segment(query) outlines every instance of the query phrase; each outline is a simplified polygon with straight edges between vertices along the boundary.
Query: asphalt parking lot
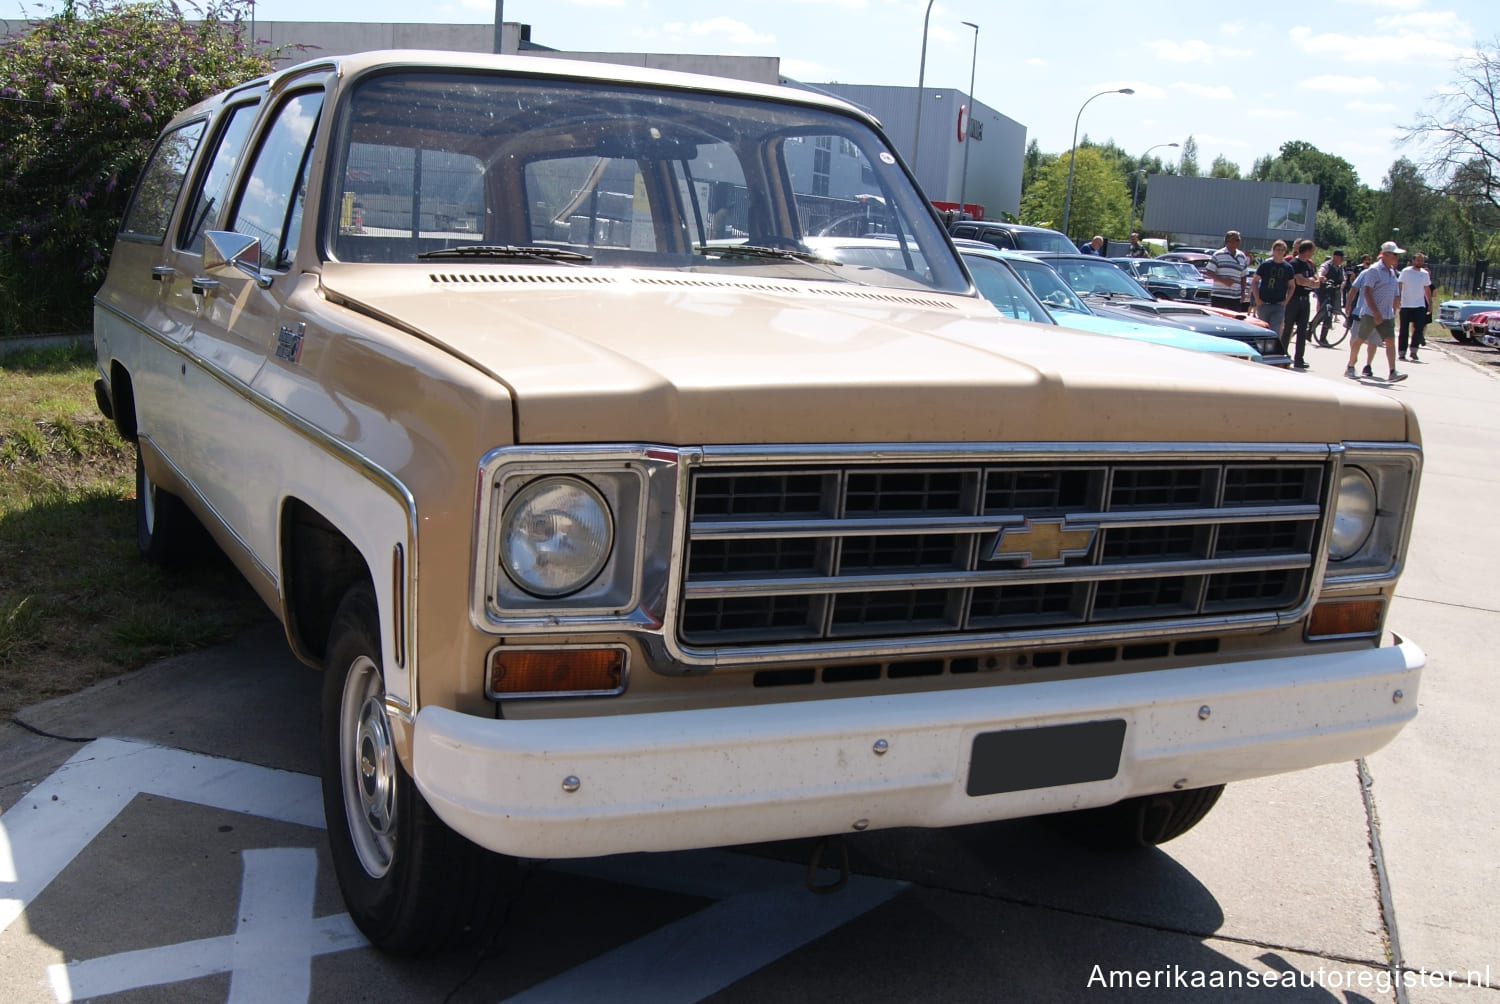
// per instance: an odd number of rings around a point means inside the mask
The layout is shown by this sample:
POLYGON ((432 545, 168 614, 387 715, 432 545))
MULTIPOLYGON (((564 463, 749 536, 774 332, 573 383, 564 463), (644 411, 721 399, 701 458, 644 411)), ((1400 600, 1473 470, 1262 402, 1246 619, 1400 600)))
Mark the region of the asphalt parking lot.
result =
MULTIPOLYGON (((1492 796, 1500 752, 1491 710, 1500 705, 1500 603, 1488 587, 1500 550, 1500 524, 1489 515, 1500 480, 1500 353, 1436 337, 1407 382, 1387 389, 1415 404, 1427 453, 1413 546, 1388 626, 1428 651, 1417 719, 1388 748, 1365 760, 1231 786, 1206 822, 1176 841, 1139 855, 1099 852, 1072 842, 1044 821, 1026 820, 943 831, 894 830, 849 838, 853 880, 841 893, 814 896, 804 888, 811 841, 704 852, 529 864, 518 881, 504 928, 482 948, 412 963, 371 950, 344 916, 324 843, 315 761, 317 678, 290 657, 274 625, 261 625, 229 646, 167 661, 72 697, 25 709, 0 735, 0 999, 19 1002, 388 1000, 439 1001, 1340 1001, 1500 1003, 1500 808, 1492 796)), ((1314 372, 1286 379, 1343 379, 1344 350, 1308 350, 1314 372)))

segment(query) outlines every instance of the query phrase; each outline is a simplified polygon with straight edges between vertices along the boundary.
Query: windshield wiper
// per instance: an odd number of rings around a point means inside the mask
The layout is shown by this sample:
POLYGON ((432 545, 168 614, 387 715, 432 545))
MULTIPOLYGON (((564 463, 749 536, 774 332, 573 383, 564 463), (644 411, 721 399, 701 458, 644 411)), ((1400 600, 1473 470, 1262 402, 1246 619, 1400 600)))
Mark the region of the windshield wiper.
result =
POLYGON ((790 260, 822 265, 842 265, 842 262, 820 256, 812 252, 745 244, 719 245, 696 248, 697 253, 704 255, 715 255, 721 257, 739 257, 790 260))
POLYGON ((507 259, 528 258, 565 261, 593 261, 593 256, 562 248, 530 246, 492 245, 468 245, 422 252, 415 257, 422 259, 441 258, 488 258, 507 259))

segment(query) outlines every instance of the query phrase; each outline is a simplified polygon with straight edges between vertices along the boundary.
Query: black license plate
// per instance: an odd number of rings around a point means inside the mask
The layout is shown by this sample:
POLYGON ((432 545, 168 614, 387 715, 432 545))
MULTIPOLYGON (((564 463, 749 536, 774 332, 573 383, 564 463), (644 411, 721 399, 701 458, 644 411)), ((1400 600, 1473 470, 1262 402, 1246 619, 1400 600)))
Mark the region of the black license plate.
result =
POLYGON ((1114 719, 1084 723, 988 732, 977 735, 973 742, 967 789, 967 795, 978 796, 1106 780, 1115 776, 1118 771, 1126 727, 1125 720, 1114 719))

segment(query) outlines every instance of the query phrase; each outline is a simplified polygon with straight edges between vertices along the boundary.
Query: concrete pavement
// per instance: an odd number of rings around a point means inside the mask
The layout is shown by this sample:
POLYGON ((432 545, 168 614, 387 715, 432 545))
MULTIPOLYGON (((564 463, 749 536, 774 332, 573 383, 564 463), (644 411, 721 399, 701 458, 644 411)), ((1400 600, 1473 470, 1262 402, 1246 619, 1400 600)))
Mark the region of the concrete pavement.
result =
MULTIPOLYGON (((166 661, 80 694, 24 710, 19 718, 58 739, 0 724, 0 833, 26 852, 16 856, 0 843, 0 999, 51 1002, 102 993, 109 1000, 331 999, 840 1001, 845 1000, 1199 1000, 1500 1002, 1500 808, 1494 795, 1500 742, 1488 719, 1500 702, 1500 621, 1490 581, 1500 560, 1500 521, 1487 518, 1500 481, 1500 378, 1432 348, 1390 392, 1414 403, 1423 427, 1427 455, 1412 551, 1388 625, 1428 651, 1418 717, 1391 746, 1367 760, 1234 785, 1199 828, 1156 851, 1122 856, 1079 847, 1036 819, 941 831, 900 830, 863 834, 849 841, 858 894, 812 898, 796 889, 809 844, 796 842, 696 855, 646 856, 530 871, 504 936, 487 954, 415 963, 388 959, 347 935, 315 811, 316 677, 289 657, 275 624, 257 627, 228 647, 166 661), (1304 984, 1274 991, 1174 988, 1173 971, 1287 976, 1304 984), (93 823, 76 855, 34 836, 63 833, 25 819, 91 807, 93 823), (58 873, 7 928, 4 909, 49 854, 58 873), (1169 982, 1144 991, 1099 982, 1104 973, 1126 970, 1165 973, 1169 982), (275 938, 265 904, 283 912, 299 939, 275 938), (1389 987, 1391 958, 1413 975, 1413 987, 1389 987), (156 746, 88 741, 118 735, 156 746), (151 985, 151 973, 183 977, 151 985)), ((1346 350, 1307 350, 1313 370, 1286 379, 1341 379, 1346 350)))

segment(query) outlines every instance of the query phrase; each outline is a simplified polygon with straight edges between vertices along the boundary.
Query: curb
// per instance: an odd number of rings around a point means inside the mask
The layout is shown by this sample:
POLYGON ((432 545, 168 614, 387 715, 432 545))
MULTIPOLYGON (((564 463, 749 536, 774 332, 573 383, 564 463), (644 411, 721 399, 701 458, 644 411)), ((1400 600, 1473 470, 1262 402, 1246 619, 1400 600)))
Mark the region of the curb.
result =
POLYGON ((25 351, 80 346, 91 346, 93 341, 92 333, 75 334, 24 336, 0 339, 0 358, 25 351))

